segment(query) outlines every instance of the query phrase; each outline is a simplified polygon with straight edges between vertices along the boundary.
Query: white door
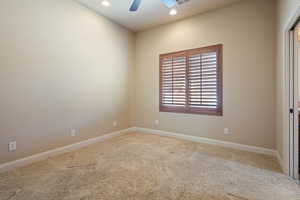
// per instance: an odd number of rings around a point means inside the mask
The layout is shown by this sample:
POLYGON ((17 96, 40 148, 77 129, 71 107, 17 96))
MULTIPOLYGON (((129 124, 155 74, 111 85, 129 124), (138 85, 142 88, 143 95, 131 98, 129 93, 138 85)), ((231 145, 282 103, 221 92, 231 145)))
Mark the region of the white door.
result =
POLYGON ((299 47, 298 34, 297 29, 293 29, 289 34, 290 38, 290 48, 289 56, 290 54, 289 65, 289 100, 290 110, 289 119, 290 123, 289 127, 290 131, 290 167, 289 174, 293 179, 299 180, 299 146, 298 142, 299 134, 299 129, 298 114, 299 116, 298 105, 299 100, 298 93, 298 76, 299 78, 298 71, 298 51, 299 47))
POLYGON ((299 51, 300 43, 298 33, 299 28, 299 24, 298 24, 294 32, 294 111, 294 160, 294 178, 299 181, 299 82, 300 84, 299 77, 299 60, 300 62, 299 55, 299 51))

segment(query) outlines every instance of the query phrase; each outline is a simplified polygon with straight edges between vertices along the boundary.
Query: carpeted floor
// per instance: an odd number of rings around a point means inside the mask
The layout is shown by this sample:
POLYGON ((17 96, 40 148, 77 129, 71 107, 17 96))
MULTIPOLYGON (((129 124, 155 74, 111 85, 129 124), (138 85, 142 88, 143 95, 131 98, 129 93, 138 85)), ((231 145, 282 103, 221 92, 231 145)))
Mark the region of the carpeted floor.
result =
POLYGON ((69 153, 51 158, 10 172, 0 174, 0 200, 7 200, 141 200, 296 200, 300 199, 300 186, 282 174, 275 158, 267 156, 209 145, 196 143, 165 137, 135 133, 131 133, 69 153))

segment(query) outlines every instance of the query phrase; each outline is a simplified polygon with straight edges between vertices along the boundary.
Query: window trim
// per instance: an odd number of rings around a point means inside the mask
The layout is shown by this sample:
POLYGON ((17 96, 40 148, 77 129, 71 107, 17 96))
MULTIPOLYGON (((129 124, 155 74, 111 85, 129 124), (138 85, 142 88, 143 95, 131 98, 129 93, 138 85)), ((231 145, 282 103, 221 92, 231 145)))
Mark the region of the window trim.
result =
MULTIPOLYGON (((180 113, 189 114, 210 115, 219 116, 223 116, 223 44, 219 44, 217 45, 216 45, 187 50, 168 53, 159 55, 159 111, 162 112, 180 113), (188 73, 189 68, 188 59, 187 59, 189 55, 197 53, 206 53, 210 52, 217 52, 217 91, 218 99, 217 97, 218 104, 218 108, 193 108, 191 109, 188 105, 188 99, 185 107, 175 108, 173 107, 163 106, 162 101, 163 96, 162 93, 162 60, 169 56, 171 57, 185 54, 187 60, 186 71, 188 75, 188 73)), ((188 88, 186 88, 186 97, 189 98, 188 92, 188 88)), ((188 81, 188 76, 187 74, 186 78, 188 81)))

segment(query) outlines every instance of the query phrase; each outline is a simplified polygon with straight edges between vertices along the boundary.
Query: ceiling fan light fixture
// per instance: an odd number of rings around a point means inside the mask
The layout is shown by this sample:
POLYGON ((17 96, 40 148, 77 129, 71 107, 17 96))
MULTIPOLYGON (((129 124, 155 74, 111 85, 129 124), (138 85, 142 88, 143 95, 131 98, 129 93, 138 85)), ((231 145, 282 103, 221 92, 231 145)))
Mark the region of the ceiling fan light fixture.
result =
POLYGON ((177 10, 174 8, 170 10, 169 14, 172 16, 173 16, 177 15, 177 10))
POLYGON ((104 0, 100 3, 105 7, 109 7, 111 5, 109 1, 108 0, 104 0))

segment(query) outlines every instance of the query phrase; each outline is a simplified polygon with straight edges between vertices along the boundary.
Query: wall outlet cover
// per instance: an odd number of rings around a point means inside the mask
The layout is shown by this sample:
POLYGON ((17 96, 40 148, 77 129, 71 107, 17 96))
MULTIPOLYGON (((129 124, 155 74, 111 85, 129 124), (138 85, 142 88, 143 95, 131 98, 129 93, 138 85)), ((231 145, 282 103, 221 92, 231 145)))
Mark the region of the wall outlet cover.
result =
POLYGON ((224 134, 226 135, 231 134, 230 131, 230 129, 228 128, 224 128, 224 134))
POLYGON ((76 131, 77 130, 73 129, 71 131, 71 136, 74 137, 76 136, 76 131))
POLYGON ((159 120, 155 120, 155 125, 159 126, 158 125, 160 124, 159 120))
POLYGON ((118 123, 117 121, 114 121, 113 124, 114 127, 117 127, 118 123))
POLYGON ((9 152, 16 151, 17 147, 17 145, 16 141, 11 141, 13 142, 9 142, 8 147, 9 152))

